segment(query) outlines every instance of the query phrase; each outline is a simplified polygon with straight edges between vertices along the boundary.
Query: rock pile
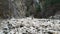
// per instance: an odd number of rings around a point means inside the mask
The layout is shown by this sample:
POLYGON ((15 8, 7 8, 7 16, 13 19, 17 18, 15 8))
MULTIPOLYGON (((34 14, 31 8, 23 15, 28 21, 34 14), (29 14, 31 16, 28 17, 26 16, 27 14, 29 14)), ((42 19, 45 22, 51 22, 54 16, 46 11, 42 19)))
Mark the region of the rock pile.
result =
POLYGON ((12 18, 12 19, 3 20, 1 23, 0 32, 0 34, 60 34, 60 20, 52 19, 39 19, 33 18, 33 19, 29 17, 25 18, 19 19, 12 18))

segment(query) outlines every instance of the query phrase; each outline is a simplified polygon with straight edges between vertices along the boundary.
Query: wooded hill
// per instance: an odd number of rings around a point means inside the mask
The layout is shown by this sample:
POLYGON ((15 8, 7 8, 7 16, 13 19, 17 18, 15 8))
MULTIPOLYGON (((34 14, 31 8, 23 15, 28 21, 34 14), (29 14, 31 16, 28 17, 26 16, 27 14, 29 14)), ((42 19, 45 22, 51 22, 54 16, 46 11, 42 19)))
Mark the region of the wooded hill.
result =
POLYGON ((17 18, 28 17, 32 15, 36 18, 49 18, 50 16, 54 16, 56 12, 60 11, 60 0, 7 0, 3 1, 5 0, 0 0, 0 18, 9 18, 13 17, 17 18))

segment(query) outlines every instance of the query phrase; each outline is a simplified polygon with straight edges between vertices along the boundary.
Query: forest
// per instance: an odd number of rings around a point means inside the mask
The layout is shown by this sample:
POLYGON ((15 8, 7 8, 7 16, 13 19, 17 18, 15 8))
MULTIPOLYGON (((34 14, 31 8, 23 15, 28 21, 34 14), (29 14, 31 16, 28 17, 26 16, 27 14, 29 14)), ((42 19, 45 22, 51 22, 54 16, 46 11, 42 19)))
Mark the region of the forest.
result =
POLYGON ((0 18, 6 19, 7 18, 12 18, 10 17, 19 18, 28 17, 33 15, 33 17, 38 18, 50 18, 48 17, 53 16, 57 13, 55 12, 60 12, 60 0, 7 0, 3 1, 5 0, 0 0, 0 18))

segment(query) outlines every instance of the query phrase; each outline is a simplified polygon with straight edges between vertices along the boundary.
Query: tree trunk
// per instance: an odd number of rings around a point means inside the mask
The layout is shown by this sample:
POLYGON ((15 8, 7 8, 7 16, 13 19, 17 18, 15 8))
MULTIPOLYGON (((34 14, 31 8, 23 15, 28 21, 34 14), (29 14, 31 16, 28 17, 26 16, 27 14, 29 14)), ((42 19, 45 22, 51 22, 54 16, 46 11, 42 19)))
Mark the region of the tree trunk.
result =
POLYGON ((25 17, 26 7, 24 1, 26 0, 17 0, 13 1, 11 0, 10 2, 10 6, 9 6, 13 14, 12 13, 12 17, 18 18, 25 17), (12 6, 12 7, 11 8, 11 6, 12 6), (12 11, 12 9, 13 9, 13 10, 12 11))
POLYGON ((7 16, 9 8, 7 7, 9 7, 9 3, 8 0, 0 0, 0 18, 9 18, 7 16))
POLYGON ((14 0, 16 1, 12 0, 7 0, 3 1, 5 0, 0 0, 0 18, 12 18, 10 17, 18 18, 25 17, 25 15, 26 7, 24 1, 26 0, 14 0))

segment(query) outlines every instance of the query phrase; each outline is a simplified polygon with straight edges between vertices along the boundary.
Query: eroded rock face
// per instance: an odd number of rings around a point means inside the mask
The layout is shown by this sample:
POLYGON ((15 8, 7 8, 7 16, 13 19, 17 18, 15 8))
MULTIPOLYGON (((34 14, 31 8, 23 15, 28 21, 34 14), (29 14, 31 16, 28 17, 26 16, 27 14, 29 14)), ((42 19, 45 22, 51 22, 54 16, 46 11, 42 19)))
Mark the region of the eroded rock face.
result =
POLYGON ((33 19, 30 17, 26 17, 28 18, 16 19, 15 18, 4 20, 1 22, 0 33, 1 34, 60 34, 60 20, 48 19, 39 19, 33 18, 33 19))

